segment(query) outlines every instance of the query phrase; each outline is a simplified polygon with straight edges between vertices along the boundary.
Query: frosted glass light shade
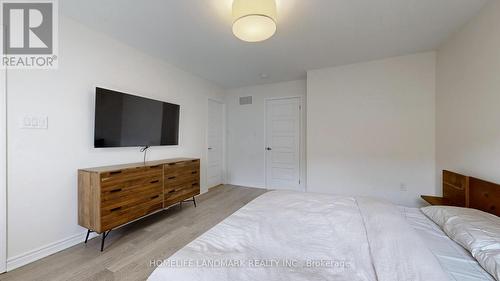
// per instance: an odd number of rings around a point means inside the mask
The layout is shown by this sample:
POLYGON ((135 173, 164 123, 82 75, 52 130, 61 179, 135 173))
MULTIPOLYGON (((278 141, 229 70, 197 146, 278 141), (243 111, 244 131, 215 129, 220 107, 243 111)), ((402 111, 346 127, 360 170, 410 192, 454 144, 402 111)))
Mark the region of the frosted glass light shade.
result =
POLYGON ((233 32, 236 37, 247 42, 259 42, 268 39, 274 35, 277 29, 277 9, 275 0, 234 0, 232 8, 233 14, 233 32))

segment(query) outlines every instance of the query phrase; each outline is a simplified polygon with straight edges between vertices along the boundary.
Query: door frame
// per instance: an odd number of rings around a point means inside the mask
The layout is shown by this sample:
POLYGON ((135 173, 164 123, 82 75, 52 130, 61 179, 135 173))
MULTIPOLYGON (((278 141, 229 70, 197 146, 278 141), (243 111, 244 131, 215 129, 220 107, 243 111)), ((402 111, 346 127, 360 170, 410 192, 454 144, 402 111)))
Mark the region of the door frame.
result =
POLYGON ((0 273, 6 272, 7 268, 7 88, 7 67, 3 71, 5 83, 0 91, 0 250, 0 273))
POLYGON ((269 189, 268 176, 267 153, 265 149, 267 145, 267 132, 268 102, 275 100, 298 99, 299 101, 299 162, 299 182, 300 191, 306 192, 306 168, 305 164, 306 162, 305 137, 306 133, 305 129, 305 121, 306 113, 305 115, 304 96, 283 96, 281 97, 269 97, 264 99, 264 106, 265 110, 264 121, 264 147, 263 149, 264 153, 265 181, 265 185, 266 189, 269 189))
POLYGON ((222 105, 222 133, 222 184, 227 184, 227 171, 226 162, 227 164, 226 153, 226 105, 223 101, 213 98, 208 98, 207 103, 207 127, 205 141, 205 148, 204 153, 206 153, 207 164, 205 170, 205 180, 207 188, 213 188, 208 186, 208 149, 209 145, 208 140, 208 132, 210 124, 209 123, 208 113, 210 102, 214 102, 222 105))

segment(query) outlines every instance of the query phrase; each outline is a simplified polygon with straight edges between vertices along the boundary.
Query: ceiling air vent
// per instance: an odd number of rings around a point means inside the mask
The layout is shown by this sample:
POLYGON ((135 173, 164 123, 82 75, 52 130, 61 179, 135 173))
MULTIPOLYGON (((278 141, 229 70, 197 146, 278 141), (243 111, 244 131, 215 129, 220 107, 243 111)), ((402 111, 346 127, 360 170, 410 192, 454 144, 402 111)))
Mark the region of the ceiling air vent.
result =
POLYGON ((251 105, 252 103, 252 96, 247 96, 245 97, 240 97, 239 101, 240 105, 251 105))

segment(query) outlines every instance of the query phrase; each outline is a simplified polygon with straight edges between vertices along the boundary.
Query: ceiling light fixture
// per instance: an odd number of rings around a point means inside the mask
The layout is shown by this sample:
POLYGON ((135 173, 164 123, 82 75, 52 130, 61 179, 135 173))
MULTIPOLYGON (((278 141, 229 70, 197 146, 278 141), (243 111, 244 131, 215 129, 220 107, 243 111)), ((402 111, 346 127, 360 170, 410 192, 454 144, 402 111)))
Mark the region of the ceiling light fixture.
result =
POLYGON ((274 35, 277 29, 277 9, 275 0, 234 0, 232 8, 233 18, 233 32, 236 37, 247 42, 260 42, 268 39, 274 35))

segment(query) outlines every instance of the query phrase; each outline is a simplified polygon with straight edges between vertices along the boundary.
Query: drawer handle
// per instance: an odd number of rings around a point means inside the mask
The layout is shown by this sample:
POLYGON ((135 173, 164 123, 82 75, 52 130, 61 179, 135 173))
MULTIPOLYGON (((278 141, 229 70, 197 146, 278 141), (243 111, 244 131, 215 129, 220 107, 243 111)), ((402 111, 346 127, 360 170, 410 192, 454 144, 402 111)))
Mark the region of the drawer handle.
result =
POLYGON ((174 175, 173 177, 170 177, 167 179, 171 180, 176 178, 174 175))
POLYGON ((170 163, 167 165, 171 166, 176 165, 176 163, 170 163))
POLYGON ((114 208, 109 211, 114 212, 122 209, 122 207, 116 207, 118 208, 114 208))
POLYGON ((154 166, 150 166, 149 168, 153 168, 151 169, 157 168, 160 166, 158 165, 154 166))
POLYGON ((110 175, 114 175, 122 173, 122 171, 114 171, 109 173, 110 175))
POLYGON ((170 194, 175 192, 177 190, 172 190, 168 192, 170 194))
POLYGON ((198 162, 198 160, 193 160, 190 162, 198 162))
POLYGON ((197 171, 192 171, 191 174, 197 174, 197 171))
POLYGON ((115 189, 110 191, 110 193, 114 193, 122 191, 122 188, 118 188, 120 189, 115 189))
POLYGON ((193 183, 192 186, 195 187, 193 186, 198 186, 198 183, 193 183))
POLYGON ((159 198, 159 195, 158 195, 151 197, 151 199, 154 199, 159 198))
POLYGON ((160 182, 158 181, 160 180, 156 180, 149 182, 152 184, 160 182))

